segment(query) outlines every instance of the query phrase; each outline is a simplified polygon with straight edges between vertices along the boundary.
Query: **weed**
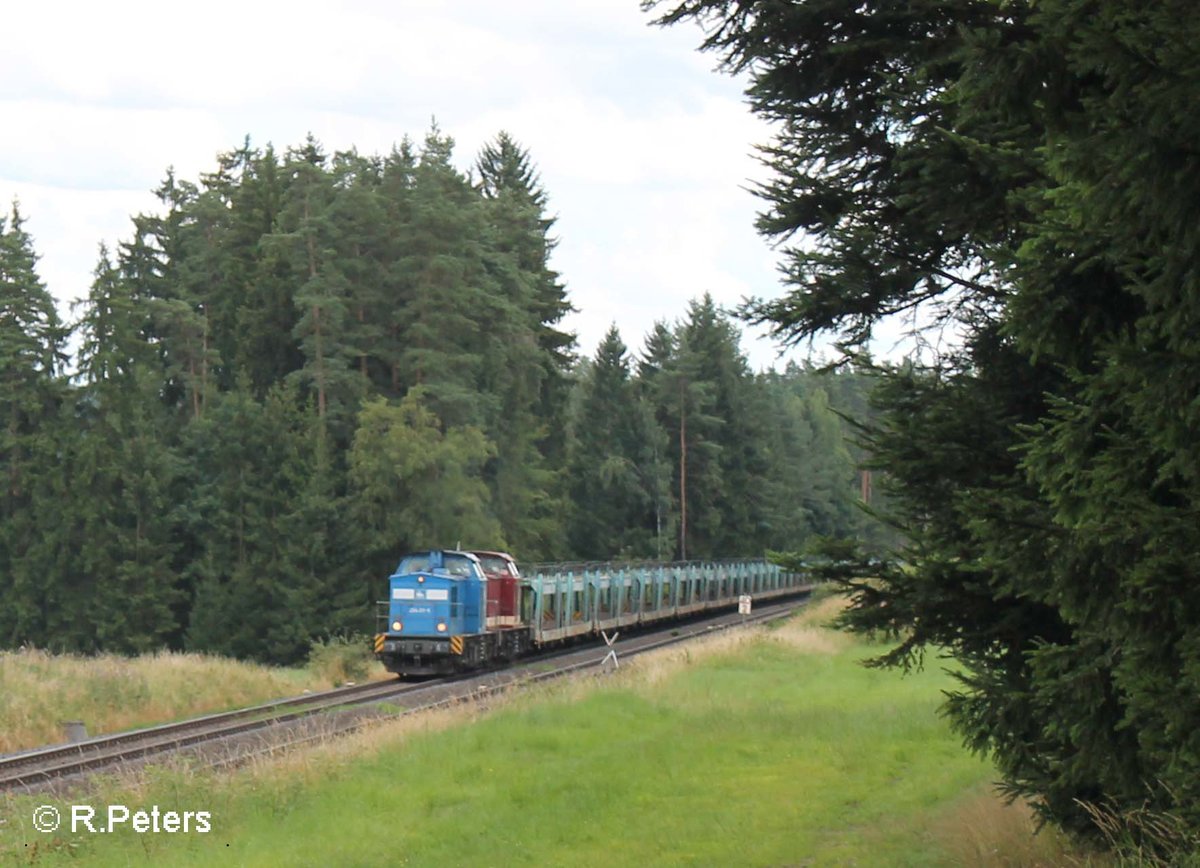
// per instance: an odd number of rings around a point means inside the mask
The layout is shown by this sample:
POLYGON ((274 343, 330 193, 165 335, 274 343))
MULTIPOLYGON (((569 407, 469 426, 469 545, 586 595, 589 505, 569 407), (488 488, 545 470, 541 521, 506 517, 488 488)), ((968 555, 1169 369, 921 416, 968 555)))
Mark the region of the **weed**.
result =
POLYGON ((1182 818, 1168 811, 1152 809, 1147 805, 1129 810, 1121 811, 1110 805, 1101 805, 1080 801, 1080 806, 1085 810, 1113 853, 1117 855, 1123 865, 1147 866, 1147 868, 1171 868, 1175 866, 1200 866, 1200 831, 1191 826, 1182 818))
POLYGON ((308 658, 308 668, 314 675, 335 685, 345 684, 349 682, 361 682, 367 679, 373 667, 377 667, 368 641, 364 636, 335 636, 314 642, 311 646, 308 658))
POLYGON ((163 652, 134 657, 105 654, 88 657, 29 649, 0 652, 0 753, 62 742, 62 721, 81 720, 92 735, 136 728, 195 715, 255 704, 300 693, 303 689, 325 689, 333 682, 307 671, 268 667, 200 654, 163 652))

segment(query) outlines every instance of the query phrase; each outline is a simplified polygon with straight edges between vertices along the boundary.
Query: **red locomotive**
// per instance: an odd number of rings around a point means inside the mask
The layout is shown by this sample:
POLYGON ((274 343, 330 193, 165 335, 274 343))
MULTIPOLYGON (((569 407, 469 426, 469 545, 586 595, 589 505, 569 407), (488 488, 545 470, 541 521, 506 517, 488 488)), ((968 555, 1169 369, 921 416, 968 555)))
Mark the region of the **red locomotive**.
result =
POLYGON ((515 561, 508 553, 489 551, 472 551, 480 562, 487 579, 487 601, 486 624, 489 629, 499 629, 522 626, 522 596, 521 577, 515 561))

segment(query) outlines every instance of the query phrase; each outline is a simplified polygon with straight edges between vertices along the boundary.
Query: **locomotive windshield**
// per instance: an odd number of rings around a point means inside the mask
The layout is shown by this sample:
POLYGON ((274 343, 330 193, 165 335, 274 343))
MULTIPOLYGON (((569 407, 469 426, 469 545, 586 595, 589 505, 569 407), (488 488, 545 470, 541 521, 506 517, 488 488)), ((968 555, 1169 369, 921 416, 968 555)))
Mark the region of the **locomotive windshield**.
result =
POLYGON ((495 556, 479 555, 480 560, 484 570, 487 573, 507 577, 519 577, 514 565, 507 559, 495 556))
POLYGON ((397 574, 404 575, 420 572, 426 572, 458 578, 472 578, 481 579, 471 558, 464 555, 446 552, 437 557, 432 553, 424 553, 409 555, 402 559, 397 569, 397 574))
POLYGON ((466 578, 470 577, 481 578, 477 575, 475 566, 471 559, 461 555, 455 555, 447 554, 444 558, 444 565, 442 570, 437 570, 437 572, 443 572, 455 577, 466 578))

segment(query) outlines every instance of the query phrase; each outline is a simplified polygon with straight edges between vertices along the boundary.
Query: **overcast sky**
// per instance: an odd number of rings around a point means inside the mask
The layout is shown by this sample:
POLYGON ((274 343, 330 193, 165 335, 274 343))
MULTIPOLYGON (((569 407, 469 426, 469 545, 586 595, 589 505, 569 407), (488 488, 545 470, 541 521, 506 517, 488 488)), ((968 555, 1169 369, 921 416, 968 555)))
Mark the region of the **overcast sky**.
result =
MULTIPOLYGON (((248 134, 253 145, 298 146, 310 131, 329 152, 354 146, 363 154, 384 154, 407 134, 419 143, 432 119, 457 142, 456 161, 465 171, 482 143, 504 129, 529 150, 541 173, 560 240, 552 264, 562 274, 577 313, 568 320, 588 356, 612 321, 635 351, 655 321, 681 318, 689 301, 707 291, 722 305, 735 306, 744 296, 778 294, 777 256, 752 228, 760 202, 745 189, 762 172, 752 150, 770 134, 743 104, 742 83, 714 70, 716 58, 696 52, 702 34, 695 26, 652 27, 635 0, 414 0, 338 2, 65 2, 45 1, 7 7, 0 70, 0 201, 17 198, 39 253, 41 277, 61 303, 86 295, 99 244, 129 238, 130 216, 157 206, 151 193, 171 166, 186 180, 215 168, 217 153, 237 147, 248 134)), ((778 363, 777 347, 747 332, 742 344, 756 369, 778 363)))

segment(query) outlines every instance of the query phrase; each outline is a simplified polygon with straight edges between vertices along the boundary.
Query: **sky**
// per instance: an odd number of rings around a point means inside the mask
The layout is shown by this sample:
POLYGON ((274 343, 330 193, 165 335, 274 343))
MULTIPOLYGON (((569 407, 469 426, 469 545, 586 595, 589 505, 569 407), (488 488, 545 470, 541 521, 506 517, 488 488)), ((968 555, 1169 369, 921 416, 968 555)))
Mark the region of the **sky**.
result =
MULTIPOLYGON (((111 247, 130 236, 131 216, 157 209, 152 192, 172 166, 180 178, 193 180, 216 167, 216 154, 237 148, 248 135, 252 145, 299 146, 310 132, 330 152, 356 147, 363 154, 385 154, 406 135, 419 143, 433 120, 456 141, 455 161, 465 172, 481 146, 504 129, 528 150, 541 175, 559 241, 551 263, 562 276, 575 309, 565 324, 578 335, 580 354, 591 355, 612 322, 635 352, 656 321, 676 322, 705 291, 726 308, 749 296, 779 295, 778 254, 752 227, 762 203, 747 189, 767 175, 754 153, 771 135, 765 123, 751 114, 741 93, 745 83, 716 70, 717 57, 697 52, 703 33, 692 23, 659 29, 635 0, 362 0, 342 2, 111 1, 104 4, 47 0, 7 8, 0 77, 0 207, 16 198, 39 256, 39 274, 62 307, 87 294, 101 241, 111 247)), ((806 347, 785 352, 759 332, 746 330, 742 347, 756 370, 807 356, 806 347)))

